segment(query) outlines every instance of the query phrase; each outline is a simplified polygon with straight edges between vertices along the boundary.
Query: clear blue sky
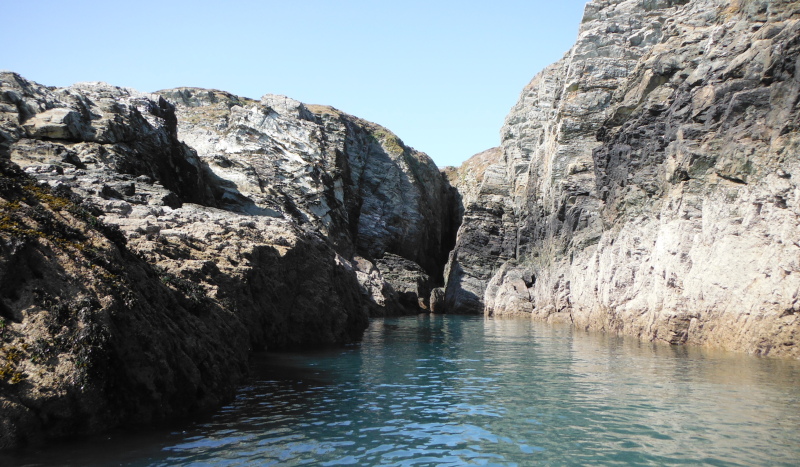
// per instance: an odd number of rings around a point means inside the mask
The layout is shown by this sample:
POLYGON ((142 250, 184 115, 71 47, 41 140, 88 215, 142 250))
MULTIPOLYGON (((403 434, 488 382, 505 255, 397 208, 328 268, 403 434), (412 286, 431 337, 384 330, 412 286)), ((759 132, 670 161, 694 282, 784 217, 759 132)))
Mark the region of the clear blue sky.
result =
POLYGON ((396 1, 363 0, 247 1, 210 2, 196 1, 72 1, 2 0, 0 68, 17 72, 27 78, 45 85, 66 86, 78 81, 97 81, 149 91, 181 86, 212 87, 255 99, 266 93, 283 94, 307 103, 328 105, 388 127, 407 144, 428 153, 439 166, 456 165, 476 153, 499 144, 499 127, 525 84, 544 67, 560 58, 574 43, 586 0, 396 1))

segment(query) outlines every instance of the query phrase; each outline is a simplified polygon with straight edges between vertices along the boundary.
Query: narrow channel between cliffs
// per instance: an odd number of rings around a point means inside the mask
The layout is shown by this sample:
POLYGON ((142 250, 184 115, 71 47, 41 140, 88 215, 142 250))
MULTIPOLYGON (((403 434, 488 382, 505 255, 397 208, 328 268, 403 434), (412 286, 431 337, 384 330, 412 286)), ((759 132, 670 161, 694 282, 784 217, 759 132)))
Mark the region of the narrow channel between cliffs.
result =
POLYGON ((103 83, 80 83, 62 88, 43 86, 10 71, 0 75, 0 449, 40 444, 48 440, 102 432, 121 426, 146 426, 220 406, 246 376, 251 352, 348 344, 360 341, 371 317, 432 313, 516 316, 677 345, 697 345, 765 356, 800 358, 800 63, 800 2, 789 0, 593 0, 587 4, 574 48, 528 83, 501 130, 499 146, 476 155, 459 167, 438 168, 426 154, 408 146, 389 129, 330 107, 270 94, 255 100, 218 90, 183 87, 147 93, 103 83))

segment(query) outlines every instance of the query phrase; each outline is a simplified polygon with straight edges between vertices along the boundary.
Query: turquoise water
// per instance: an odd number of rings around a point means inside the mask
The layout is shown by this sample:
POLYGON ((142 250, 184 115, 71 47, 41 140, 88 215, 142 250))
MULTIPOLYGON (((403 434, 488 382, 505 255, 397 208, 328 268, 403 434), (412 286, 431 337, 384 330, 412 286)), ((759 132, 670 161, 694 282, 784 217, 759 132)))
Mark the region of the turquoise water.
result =
POLYGON ((373 320, 360 346, 312 352, 257 355, 253 379, 239 391, 235 401, 207 418, 176 429, 133 435, 117 435, 30 454, 18 462, 88 465, 628 465, 799 465, 800 457, 800 362, 770 359, 645 343, 526 321, 424 315, 408 318, 373 320))

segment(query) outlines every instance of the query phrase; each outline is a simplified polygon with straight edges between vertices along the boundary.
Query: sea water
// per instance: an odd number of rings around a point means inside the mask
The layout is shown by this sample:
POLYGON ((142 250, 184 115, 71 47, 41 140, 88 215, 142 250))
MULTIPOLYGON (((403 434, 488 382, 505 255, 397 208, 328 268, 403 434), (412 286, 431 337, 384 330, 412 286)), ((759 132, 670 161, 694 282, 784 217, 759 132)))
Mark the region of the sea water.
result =
POLYGON ((759 465, 800 465, 800 362, 658 344, 515 319, 420 315, 411 317, 372 320, 362 343, 344 348, 288 353, 265 353, 254 356, 252 379, 238 391, 235 401, 206 418, 168 429, 135 434, 116 434, 85 441, 47 447, 0 461, 44 465, 133 465, 138 466, 221 465, 759 465))

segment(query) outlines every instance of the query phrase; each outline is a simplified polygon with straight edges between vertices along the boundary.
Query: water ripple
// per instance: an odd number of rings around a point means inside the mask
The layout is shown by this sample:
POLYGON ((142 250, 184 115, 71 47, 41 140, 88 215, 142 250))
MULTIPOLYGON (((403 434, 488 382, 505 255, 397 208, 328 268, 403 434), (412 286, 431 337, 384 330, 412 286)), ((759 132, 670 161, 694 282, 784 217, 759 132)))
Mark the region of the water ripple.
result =
POLYGON ((485 320, 457 316, 374 320, 361 346, 303 353, 262 354, 255 359, 254 379, 239 390, 236 400, 207 419, 180 430, 116 442, 95 443, 91 455, 75 449, 67 453, 52 449, 52 459, 76 465, 377 465, 699 465, 794 465, 800 456, 795 434, 800 422, 800 364, 691 349, 680 349, 513 320, 485 320))

